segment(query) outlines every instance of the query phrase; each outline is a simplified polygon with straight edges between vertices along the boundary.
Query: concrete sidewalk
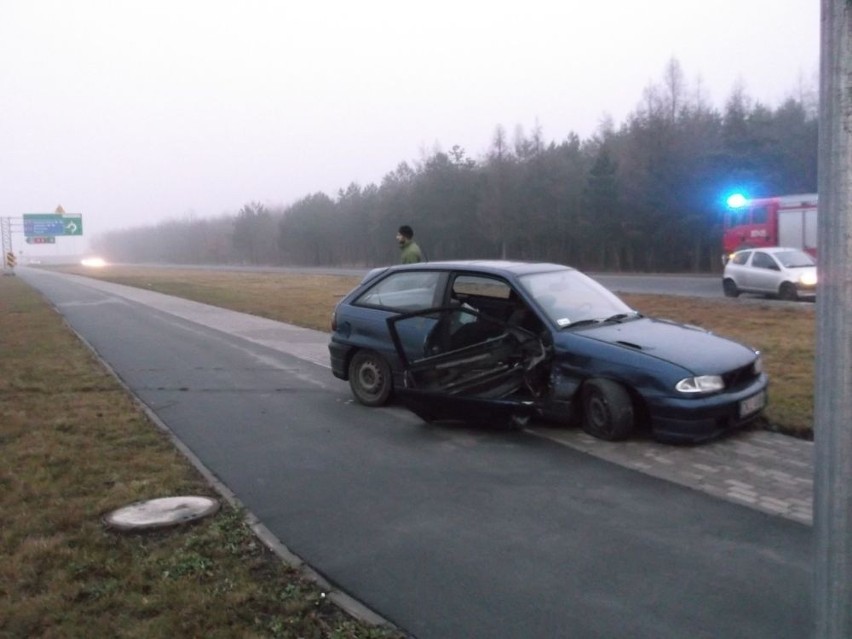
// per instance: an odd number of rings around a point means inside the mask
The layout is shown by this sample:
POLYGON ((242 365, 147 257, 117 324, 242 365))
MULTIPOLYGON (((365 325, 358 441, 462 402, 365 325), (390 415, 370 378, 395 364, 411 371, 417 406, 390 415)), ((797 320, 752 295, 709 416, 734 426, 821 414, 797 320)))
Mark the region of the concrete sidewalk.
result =
MULTIPOLYGON (((612 443, 593 438, 578 429, 555 428, 542 424, 528 428, 527 432, 559 443, 622 466, 704 492, 713 496, 809 525, 812 523, 813 467, 813 443, 766 431, 744 431, 714 442, 692 447, 665 445, 642 439, 612 443)), ((92 288, 106 291, 195 323, 283 352, 326 368, 330 368, 327 348, 328 334, 153 292, 88 278, 50 272, 58 277, 67 277, 92 288)))

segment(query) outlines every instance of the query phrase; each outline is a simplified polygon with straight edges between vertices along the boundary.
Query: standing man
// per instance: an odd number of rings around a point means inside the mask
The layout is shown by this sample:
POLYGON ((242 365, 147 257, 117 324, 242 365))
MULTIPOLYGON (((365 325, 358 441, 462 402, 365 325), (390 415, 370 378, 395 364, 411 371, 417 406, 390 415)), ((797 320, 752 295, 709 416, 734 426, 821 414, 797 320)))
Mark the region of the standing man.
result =
POLYGON ((396 238, 401 250, 401 263, 406 264, 417 263, 423 261, 422 253, 417 243, 413 241, 413 237, 414 233, 411 227, 407 225, 402 225, 399 228, 396 238))

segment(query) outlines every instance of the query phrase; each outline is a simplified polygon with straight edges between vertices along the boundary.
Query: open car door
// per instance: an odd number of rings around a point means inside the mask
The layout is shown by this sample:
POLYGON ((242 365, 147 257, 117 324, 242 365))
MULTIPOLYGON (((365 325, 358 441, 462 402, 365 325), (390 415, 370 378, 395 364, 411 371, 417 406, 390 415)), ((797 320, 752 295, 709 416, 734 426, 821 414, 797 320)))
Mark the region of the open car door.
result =
POLYGON ((480 313, 466 305, 422 310, 387 318, 388 328, 404 370, 405 387, 395 389, 397 398, 410 410, 426 421, 458 421, 494 426, 515 427, 524 425, 536 411, 541 377, 546 368, 547 350, 539 337, 527 330, 480 313), (400 335, 406 334, 406 322, 422 322, 424 315, 435 322, 424 341, 421 354, 412 357, 411 347, 405 348, 400 335))

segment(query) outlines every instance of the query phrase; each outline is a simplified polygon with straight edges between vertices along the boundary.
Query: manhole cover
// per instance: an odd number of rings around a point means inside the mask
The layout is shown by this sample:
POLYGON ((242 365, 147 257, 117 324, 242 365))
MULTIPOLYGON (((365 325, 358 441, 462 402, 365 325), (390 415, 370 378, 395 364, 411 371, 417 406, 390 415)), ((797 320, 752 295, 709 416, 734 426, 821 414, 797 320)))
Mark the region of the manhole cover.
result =
POLYGON ((125 531, 133 531, 163 528, 191 522, 210 515, 218 511, 219 507, 219 501, 208 497, 196 496, 177 496, 154 499, 135 503, 111 512, 104 517, 105 524, 112 528, 125 531))

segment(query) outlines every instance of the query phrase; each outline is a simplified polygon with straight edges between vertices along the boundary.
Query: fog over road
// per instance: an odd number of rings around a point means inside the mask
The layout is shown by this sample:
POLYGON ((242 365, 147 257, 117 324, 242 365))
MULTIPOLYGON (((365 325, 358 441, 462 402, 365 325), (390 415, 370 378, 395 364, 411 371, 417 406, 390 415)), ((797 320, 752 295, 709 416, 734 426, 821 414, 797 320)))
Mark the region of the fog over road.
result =
POLYGON ((333 378, 324 359, 325 334, 137 289, 51 272, 20 268, 20 277, 43 293, 126 385, 281 542, 333 583, 419 639, 550 637, 699 637, 800 638, 811 629, 811 528, 752 510, 609 463, 528 433, 427 425, 401 408, 368 409, 353 402, 345 384, 333 378))

